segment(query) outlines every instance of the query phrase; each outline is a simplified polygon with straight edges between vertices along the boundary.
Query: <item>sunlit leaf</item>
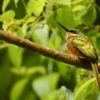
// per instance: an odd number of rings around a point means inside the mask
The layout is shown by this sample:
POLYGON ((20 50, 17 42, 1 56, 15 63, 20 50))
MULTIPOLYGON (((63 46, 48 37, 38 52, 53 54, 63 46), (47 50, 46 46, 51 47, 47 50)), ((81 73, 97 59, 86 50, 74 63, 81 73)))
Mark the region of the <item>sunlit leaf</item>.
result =
POLYGON ((17 4, 19 0, 14 0, 14 2, 17 8, 17 4))
POLYGON ((0 15, 0 21, 8 21, 6 22, 12 21, 15 15, 15 12, 11 10, 9 10, 0 15))
POLYGON ((36 66, 28 68, 26 74, 29 75, 36 74, 34 73, 46 74, 46 70, 42 67, 44 66, 36 66))
POLYGON ((2 43, 4 44, 0 44, 0 49, 3 49, 9 46, 9 44, 7 43, 2 43))
POLYGON ((71 4, 71 0, 53 0, 53 2, 54 2, 61 5, 66 5, 70 6, 71 4))
POLYGON ((4 12, 6 9, 10 1, 11 0, 3 0, 2 8, 2 12, 4 12))
POLYGON ((73 11, 76 12, 77 11, 81 11, 85 9, 85 6, 81 5, 77 5, 79 6, 74 7, 73 11))
POLYGON ((95 100, 96 99, 98 94, 97 87, 95 86, 96 85, 92 83, 96 80, 93 78, 88 80, 84 83, 84 84, 79 87, 75 92, 75 98, 73 99, 77 100, 81 100, 79 99, 83 100, 87 100, 85 99, 90 100, 95 100))
POLYGON ((28 15, 31 15, 32 13, 36 16, 39 16, 43 10, 43 8, 45 4, 46 0, 29 0, 29 1, 27 5, 27 9, 26 10, 28 15))

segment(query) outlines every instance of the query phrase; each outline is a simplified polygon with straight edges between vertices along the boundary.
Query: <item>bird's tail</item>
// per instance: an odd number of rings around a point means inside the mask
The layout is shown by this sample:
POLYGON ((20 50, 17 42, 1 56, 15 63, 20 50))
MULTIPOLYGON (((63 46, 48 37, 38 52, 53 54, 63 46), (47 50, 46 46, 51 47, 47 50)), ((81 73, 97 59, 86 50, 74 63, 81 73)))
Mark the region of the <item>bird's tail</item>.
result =
POLYGON ((100 83, 99 74, 98 67, 97 63, 91 63, 92 68, 96 79, 97 84, 99 88, 100 91, 100 83))

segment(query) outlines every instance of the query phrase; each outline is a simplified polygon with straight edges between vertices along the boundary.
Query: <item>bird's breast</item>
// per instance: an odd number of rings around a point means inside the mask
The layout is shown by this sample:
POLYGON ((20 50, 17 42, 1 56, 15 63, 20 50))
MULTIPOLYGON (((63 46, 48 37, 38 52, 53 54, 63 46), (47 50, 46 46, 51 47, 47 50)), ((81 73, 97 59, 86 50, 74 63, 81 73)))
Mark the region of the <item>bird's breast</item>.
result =
POLYGON ((67 47, 70 52, 78 56, 82 56, 83 54, 73 46, 71 44, 67 44, 67 47))

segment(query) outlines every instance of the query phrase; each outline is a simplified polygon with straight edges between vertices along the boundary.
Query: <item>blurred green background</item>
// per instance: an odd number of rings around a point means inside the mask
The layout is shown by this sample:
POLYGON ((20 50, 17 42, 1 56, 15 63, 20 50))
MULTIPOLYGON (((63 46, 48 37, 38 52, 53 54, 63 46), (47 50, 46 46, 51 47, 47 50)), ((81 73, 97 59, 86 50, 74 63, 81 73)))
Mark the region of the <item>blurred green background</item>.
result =
MULTIPOLYGON (((63 63, 43 56, 35 53, 30 50, 24 49, 19 47, 12 44, 9 44, 5 42, 0 40, 0 100, 100 100, 100 98, 98 95, 98 91, 97 86, 93 77, 93 72, 89 70, 85 70, 81 68, 77 68, 74 66, 63 63)), ((99 58, 100 58, 100 0, 0 0, 0 29, 30 40, 53 49, 54 49, 68 53, 65 47, 66 41, 65 39, 66 33, 63 29, 56 24, 56 20, 57 21, 69 29, 74 29, 74 28, 78 29, 88 36, 92 39, 96 48, 99 58)))

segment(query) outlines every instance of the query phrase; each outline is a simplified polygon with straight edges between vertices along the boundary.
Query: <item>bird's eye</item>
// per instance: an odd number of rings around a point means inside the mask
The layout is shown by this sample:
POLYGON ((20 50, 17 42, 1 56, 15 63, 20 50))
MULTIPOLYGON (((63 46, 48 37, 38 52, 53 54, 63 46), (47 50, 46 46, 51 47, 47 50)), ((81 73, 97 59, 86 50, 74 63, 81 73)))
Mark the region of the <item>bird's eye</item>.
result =
POLYGON ((75 33, 75 34, 79 32, 75 29, 71 29, 73 30, 69 30, 68 32, 75 33))

